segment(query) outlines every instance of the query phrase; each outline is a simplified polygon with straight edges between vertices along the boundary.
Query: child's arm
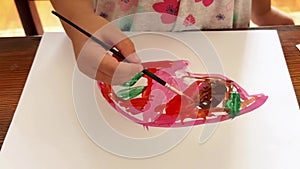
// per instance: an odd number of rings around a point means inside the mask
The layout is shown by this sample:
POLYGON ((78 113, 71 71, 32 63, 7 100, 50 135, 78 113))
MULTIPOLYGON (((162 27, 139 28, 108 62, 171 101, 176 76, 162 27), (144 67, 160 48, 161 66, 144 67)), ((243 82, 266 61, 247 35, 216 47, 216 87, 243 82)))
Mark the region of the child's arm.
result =
POLYGON ((63 22, 61 22, 67 34, 70 38, 72 42, 79 69, 84 73, 90 77, 108 83, 118 84, 128 80, 138 72, 142 70, 142 66, 139 64, 140 60, 134 55, 135 51, 134 45, 131 40, 124 35, 120 30, 113 26, 105 19, 94 14, 94 10, 91 1, 83 0, 51 0, 51 2, 56 11, 82 28, 108 44, 115 47, 130 61, 137 64, 121 63, 111 56, 107 54, 107 51, 100 46, 90 40, 84 35, 74 28, 63 22))
POLYGON ((254 23, 260 26, 282 25, 294 25, 293 19, 285 13, 276 8, 271 6, 271 0, 252 0, 252 11, 251 18, 254 23))

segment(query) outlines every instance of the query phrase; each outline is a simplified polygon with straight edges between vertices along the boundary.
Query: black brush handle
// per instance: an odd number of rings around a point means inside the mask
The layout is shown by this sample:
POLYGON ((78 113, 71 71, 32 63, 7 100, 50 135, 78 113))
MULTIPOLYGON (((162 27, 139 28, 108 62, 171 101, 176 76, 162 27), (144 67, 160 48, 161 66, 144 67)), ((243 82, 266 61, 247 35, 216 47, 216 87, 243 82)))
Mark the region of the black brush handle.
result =
POLYGON ((111 47, 97 38, 91 34, 75 24, 66 18, 55 11, 52 11, 52 13, 62 20, 70 25, 85 35, 90 38, 94 41, 99 44, 104 48, 107 50, 110 50, 111 48, 111 47))
POLYGON ((148 70, 147 69, 143 69, 142 72, 157 82, 164 86, 167 84, 164 80, 154 74, 148 70))

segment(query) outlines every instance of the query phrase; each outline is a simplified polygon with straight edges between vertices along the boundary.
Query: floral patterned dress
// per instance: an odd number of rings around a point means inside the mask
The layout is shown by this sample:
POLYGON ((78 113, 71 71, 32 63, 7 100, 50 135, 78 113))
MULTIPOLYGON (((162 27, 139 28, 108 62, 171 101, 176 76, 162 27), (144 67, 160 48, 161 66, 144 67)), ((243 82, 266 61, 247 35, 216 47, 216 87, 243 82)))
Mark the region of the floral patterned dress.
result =
POLYGON ((94 0, 95 9, 95 13, 118 25, 122 30, 129 31, 180 31, 184 30, 207 29, 245 28, 248 27, 250 19, 251 4, 251 0, 94 0))

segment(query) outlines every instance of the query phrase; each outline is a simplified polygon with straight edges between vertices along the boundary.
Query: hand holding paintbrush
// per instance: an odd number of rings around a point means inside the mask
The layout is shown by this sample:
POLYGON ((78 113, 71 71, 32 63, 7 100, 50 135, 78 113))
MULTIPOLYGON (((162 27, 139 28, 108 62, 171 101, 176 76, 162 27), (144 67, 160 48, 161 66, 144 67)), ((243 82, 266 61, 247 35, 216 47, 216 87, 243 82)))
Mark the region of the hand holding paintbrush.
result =
MULTIPOLYGON (((83 29, 69 20, 63 16, 54 11, 51 12, 58 17, 66 23, 70 25, 83 34, 88 37, 94 42, 95 42, 99 45, 100 45, 106 50, 108 50, 112 52, 119 60, 123 60, 128 63, 132 62, 127 58, 119 51, 112 47, 108 45, 104 42, 99 39, 83 29)), ((141 71, 148 76, 160 84, 164 86, 170 90, 182 96, 184 96, 183 92, 182 92, 174 87, 167 83, 159 77, 158 77, 146 69, 142 69, 141 71)), ((122 69, 123 68, 119 69, 119 72, 122 73, 122 69)), ((95 63, 97 64, 99 60, 95 60, 97 61, 95 63)), ((187 97, 187 98, 191 99, 188 97, 187 97)), ((138 67, 137 70, 139 69, 138 67)), ((135 71, 130 71, 133 72, 135 71)), ((107 57, 109 57, 108 55, 107 57)), ((124 64, 126 64, 125 62, 124 64)), ((96 64, 95 66, 97 66, 96 64)), ((128 78, 127 80, 129 80, 128 78)), ((117 74, 118 76, 118 73, 117 74)))
MULTIPOLYGON (((137 73, 142 71, 143 67, 140 63, 140 59, 135 55, 135 50, 134 46, 132 42, 125 34, 108 22, 102 22, 102 18, 97 16, 93 17, 89 16, 86 20, 88 21, 82 21, 82 19, 76 19, 76 23, 82 27, 78 31, 78 27, 70 24, 64 21, 62 23, 66 31, 72 42, 77 62, 78 67, 82 72, 88 76, 93 79, 99 80, 108 84, 120 84, 127 81, 137 73), (131 62, 129 63, 123 62, 119 62, 116 58, 111 56, 107 51, 114 46, 118 50, 131 62), (96 37, 102 41, 102 44, 98 44, 93 41, 96 37), (93 32, 93 39, 90 35, 86 34, 88 32, 93 32), (86 31, 85 35, 82 33, 83 27, 86 31)), ((64 13, 69 16, 65 11, 64 13)))

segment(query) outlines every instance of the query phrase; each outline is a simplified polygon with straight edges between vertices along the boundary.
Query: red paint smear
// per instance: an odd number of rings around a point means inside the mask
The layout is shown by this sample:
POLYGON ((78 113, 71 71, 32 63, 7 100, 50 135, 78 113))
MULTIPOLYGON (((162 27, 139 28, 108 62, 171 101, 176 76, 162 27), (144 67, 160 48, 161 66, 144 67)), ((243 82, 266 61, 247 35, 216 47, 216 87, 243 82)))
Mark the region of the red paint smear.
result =
POLYGON ((226 80, 230 81, 237 92, 239 92, 242 100, 247 100, 255 97, 255 101, 244 108, 240 110, 240 115, 247 113, 261 106, 266 100, 268 97, 262 94, 250 95, 239 85, 223 75, 215 74, 202 74, 192 73, 185 71, 186 67, 188 66, 188 62, 183 60, 171 61, 147 62, 142 65, 152 73, 160 75, 161 78, 167 81, 176 87, 181 89, 187 95, 195 101, 191 100, 173 93, 164 87, 163 87, 145 75, 142 77, 147 79, 147 86, 143 91, 141 97, 128 100, 123 100, 117 97, 113 90, 111 85, 100 82, 98 84, 104 97, 113 108, 124 116, 137 123, 145 126, 164 127, 180 127, 204 124, 205 123, 214 123, 224 121, 229 119, 228 114, 211 117, 213 116, 212 112, 225 112, 224 107, 212 107, 208 109, 199 108, 196 104, 199 98, 198 93, 202 90, 203 84, 203 79, 209 78, 226 81, 226 80), (189 84, 185 82, 183 77, 174 76, 179 72, 187 76, 193 77, 194 82, 189 84), (134 116, 142 113, 142 118, 134 116), (157 91, 161 94, 156 95, 157 91))

